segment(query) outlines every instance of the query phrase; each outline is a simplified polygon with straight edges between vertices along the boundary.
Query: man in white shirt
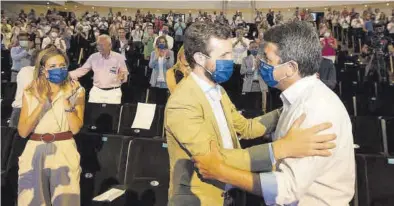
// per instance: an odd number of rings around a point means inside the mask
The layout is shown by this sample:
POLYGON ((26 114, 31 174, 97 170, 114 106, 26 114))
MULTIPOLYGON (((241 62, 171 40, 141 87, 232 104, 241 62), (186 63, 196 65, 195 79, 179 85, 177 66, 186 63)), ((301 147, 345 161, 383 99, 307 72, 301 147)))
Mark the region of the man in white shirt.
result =
POLYGON ((244 28, 239 26, 236 30, 236 37, 232 38, 232 44, 233 50, 232 54, 234 62, 234 71, 232 76, 228 83, 224 85, 223 85, 226 89, 235 91, 236 92, 240 92, 241 90, 240 72, 242 63, 244 58, 247 57, 247 52, 249 47, 250 41, 250 40, 244 37, 244 28))
POLYGON ((360 14, 357 13, 355 17, 351 22, 351 25, 353 29, 354 39, 354 45, 353 45, 355 54, 356 53, 359 53, 361 45, 363 45, 364 33, 363 29, 364 27, 364 22, 362 18, 361 19, 360 14))
POLYGON ((154 45, 156 45, 156 42, 159 36, 165 36, 167 41, 169 51, 170 50, 172 50, 174 44, 174 40, 173 37, 172 37, 168 35, 169 31, 169 26, 164 24, 162 28, 161 35, 157 36, 154 40, 153 46, 154 45))
POLYGON ((44 49, 48 46, 47 45, 51 44, 55 46, 59 49, 60 49, 64 52, 66 52, 66 45, 65 40, 59 37, 59 28, 57 27, 52 27, 49 36, 43 39, 42 45, 42 49, 44 49))
POLYGON ((344 13, 341 17, 339 22, 342 29, 342 41, 347 43, 349 39, 348 35, 348 31, 350 24, 350 17, 348 13, 344 13))
POLYGON ((196 164, 201 175, 209 179, 216 179, 220 181, 254 193, 263 197, 267 205, 330 206, 341 206, 348 205, 355 193, 355 161, 351 121, 345 108, 338 96, 314 76, 318 70, 321 56, 321 49, 318 35, 313 27, 304 22, 294 22, 275 27, 267 31, 264 38, 267 43, 264 49, 264 61, 261 65, 260 71, 263 79, 269 86, 278 88, 282 91, 281 98, 283 102, 283 110, 279 119, 273 139, 274 143, 279 140, 287 133, 293 130, 290 126, 298 122, 297 117, 302 114, 307 115, 300 127, 304 128, 320 122, 331 122, 333 127, 319 134, 335 133, 338 138, 334 141, 336 148, 331 150, 332 157, 323 157, 286 158, 278 160, 272 157, 272 162, 275 166, 271 172, 257 174, 240 170, 225 164, 215 145, 211 145, 211 152, 203 156, 195 156, 196 164))

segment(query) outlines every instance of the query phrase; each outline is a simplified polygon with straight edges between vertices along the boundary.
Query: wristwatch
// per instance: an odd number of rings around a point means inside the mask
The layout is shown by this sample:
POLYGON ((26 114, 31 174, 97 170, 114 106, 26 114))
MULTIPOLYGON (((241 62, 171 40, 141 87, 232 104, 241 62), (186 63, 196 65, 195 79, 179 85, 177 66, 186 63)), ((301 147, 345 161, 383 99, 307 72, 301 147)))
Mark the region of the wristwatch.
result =
POLYGON ((65 109, 64 111, 67 113, 71 113, 76 111, 75 107, 71 107, 70 109, 65 109))

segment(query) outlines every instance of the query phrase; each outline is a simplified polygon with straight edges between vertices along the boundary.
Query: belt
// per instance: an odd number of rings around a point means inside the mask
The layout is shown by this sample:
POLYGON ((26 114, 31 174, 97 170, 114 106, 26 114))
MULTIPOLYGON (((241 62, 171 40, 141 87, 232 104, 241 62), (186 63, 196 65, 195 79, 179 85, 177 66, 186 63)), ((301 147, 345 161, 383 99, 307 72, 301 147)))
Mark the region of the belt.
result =
POLYGON ((69 132, 53 133, 37 134, 35 133, 31 134, 30 139, 28 140, 38 141, 42 141, 46 143, 50 143, 55 141, 59 141, 71 139, 73 138, 73 136, 72 132, 68 131, 69 132))
POLYGON ((15 70, 11 70, 11 72, 18 73, 20 71, 15 70))
POLYGON ((98 89, 105 90, 106 91, 120 88, 120 86, 118 87, 104 88, 100 88, 98 89))

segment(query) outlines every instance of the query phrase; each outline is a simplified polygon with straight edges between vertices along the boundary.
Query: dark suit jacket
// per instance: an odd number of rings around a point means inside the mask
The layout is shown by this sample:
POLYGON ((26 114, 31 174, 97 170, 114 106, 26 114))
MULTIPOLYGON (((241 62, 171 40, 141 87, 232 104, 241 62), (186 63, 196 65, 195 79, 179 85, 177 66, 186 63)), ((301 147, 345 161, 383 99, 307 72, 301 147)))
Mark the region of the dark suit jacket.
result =
MULTIPOLYGON (((137 62, 135 48, 132 40, 128 40, 129 49, 125 51, 126 63, 126 64, 128 67, 130 74, 132 70, 135 69, 137 62)), ((112 49, 114 52, 121 53, 121 44, 119 39, 112 39, 112 49)))
POLYGON ((320 65, 319 72, 320 78, 322 82, 326 84, 329 88, 334 89, 335 89, 337 81, 336 80, 336 70, 334 65, 332 61, 328 59, 322 58, 320 65))

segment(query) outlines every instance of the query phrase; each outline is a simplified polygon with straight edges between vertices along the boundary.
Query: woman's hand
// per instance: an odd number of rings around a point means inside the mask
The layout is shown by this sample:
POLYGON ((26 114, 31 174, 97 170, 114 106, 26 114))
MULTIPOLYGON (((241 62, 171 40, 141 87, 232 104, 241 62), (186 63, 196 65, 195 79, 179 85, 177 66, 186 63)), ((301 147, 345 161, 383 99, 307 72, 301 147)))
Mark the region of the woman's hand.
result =
POLYGON ((70 84, 70 88, 69 86, 68 88, 65 92, 65 96, 66 100, 69 100, 72 96, 76 94, 80 87, 80 85, 78 81, 72 80, 71 80, 70 84))

